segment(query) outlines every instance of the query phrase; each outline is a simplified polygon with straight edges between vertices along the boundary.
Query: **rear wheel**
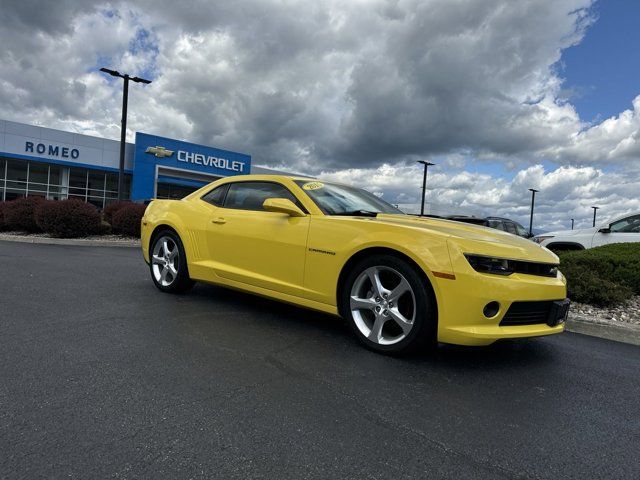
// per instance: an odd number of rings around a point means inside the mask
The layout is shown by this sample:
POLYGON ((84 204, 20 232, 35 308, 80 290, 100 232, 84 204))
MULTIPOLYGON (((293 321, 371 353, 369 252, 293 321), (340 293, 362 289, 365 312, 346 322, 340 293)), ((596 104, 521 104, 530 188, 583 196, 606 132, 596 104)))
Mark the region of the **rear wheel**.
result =
POLYGON ((164 292, 171 293, 180 293, 188 290, 195 284, 189 277, 188 269, 185 252, 181 241, 178 235, 172 231, 166 230, 156 235, 151 246, 150 265, 151 276, 156 286, 164 292))
POLYGON ((374 255, 359 262, 350 272, 345 280, 341 304, 341 311, 346 318, 358 339, 367 347, 375 351, 387 353, 408 353, 420 350, 427 350, 435 346, 437 341, 437 322, 435 306, 430 287, 413 265, 403 259, 390 255, 374 255))

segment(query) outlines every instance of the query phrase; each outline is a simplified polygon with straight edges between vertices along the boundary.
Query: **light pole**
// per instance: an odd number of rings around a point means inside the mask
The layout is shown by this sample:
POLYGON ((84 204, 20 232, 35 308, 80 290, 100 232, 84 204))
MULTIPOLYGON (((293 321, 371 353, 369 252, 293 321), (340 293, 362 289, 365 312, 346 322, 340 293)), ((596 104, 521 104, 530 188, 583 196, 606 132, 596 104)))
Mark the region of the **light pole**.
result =
POLYGON ((99 70, 113 76, 122 78, 124 81, 121 126, 120 158, 119 159, 118 192, 118 200, 123 201, 124 169, 124 160, 126 133, 127 116, 128 98, 128 86, 130 80, 137 83, 150 84, 152 81, 138 77, 130 77, 129 74, 123 74, 117 71, 105 68, 99 70))
POLYGON ((596 225, 596 214, 597 210, 601 207, 594 206, 590 207, 593 209, 593 225, 591 226, 595 227, 596 225))
POLYGON ((574 228, 574 220, 572 217, 571 222, 571 230, 575 229, 574 228))
POLYGON ((529 188, 531 189, 527 189, 532 192, 531 204, 530 219, 530 223, 529 234, 532 238, 533 235, 532 230, 533 218, 534 208, 535 196, 536 192, 540 191, 535 189, 529 188))
POLYGON ((426 186, 427 172, 428 166, 432 166, 436 164, 426 161, 421 160, 416 163, 420 163, 424 165, 423 179, 422 188, 422 194, 421 211, 420 216, 424 215, 425 198, 426 192, 426 186))

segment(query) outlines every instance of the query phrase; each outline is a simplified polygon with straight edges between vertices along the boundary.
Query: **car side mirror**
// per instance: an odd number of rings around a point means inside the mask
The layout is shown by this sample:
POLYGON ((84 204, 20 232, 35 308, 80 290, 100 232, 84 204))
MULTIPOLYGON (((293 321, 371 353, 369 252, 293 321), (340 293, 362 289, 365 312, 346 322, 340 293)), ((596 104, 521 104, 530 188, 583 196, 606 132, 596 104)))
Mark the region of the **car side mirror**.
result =
POLYGON ((611 231, 609 227, 607 226, 608 227, 604 227, 598 230, 598 232, 603 233, 611 233, 611 231))
POLYGON ((263 203, 263 207, 266 211, 282 213, 286 214, 292 217, 301 217, 305 216, 304 212, 290 200, 285 198, 267 198, 263 203))

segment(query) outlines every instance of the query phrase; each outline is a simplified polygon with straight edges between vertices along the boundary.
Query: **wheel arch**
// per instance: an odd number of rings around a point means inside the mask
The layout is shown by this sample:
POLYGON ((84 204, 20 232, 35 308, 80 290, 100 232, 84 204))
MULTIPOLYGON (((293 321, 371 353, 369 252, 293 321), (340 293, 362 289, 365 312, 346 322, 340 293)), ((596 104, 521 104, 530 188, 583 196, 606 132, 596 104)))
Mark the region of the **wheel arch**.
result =
POLYGON ((336 287, 336 304, 338 307, 338 312, 340 316, 344 317, 341 307, 342 302, 340 296, 343 291, 345 281, 348 275, 358 262, 369 256, 379 254, 385 254, 394 256, 406 262, 414 268, 423 280, 424 285, 427 287, 427 292, 435 307, 434 316, 437 325, 438 317, 438 302, 434 287, 425 270, 421 267, 417 261, 405 253, 389 247, 377 246, 370 246, 354 253, 345 263, 340 271, 336 287))
POLYGON ((166 223, 161 223, 155 226, 149 238, 148 248, 150 252, 154 241, 158 234, 166 230, 172 231, 174 233, 180 238, 184 247, 184 240, 175 227, 166 223))

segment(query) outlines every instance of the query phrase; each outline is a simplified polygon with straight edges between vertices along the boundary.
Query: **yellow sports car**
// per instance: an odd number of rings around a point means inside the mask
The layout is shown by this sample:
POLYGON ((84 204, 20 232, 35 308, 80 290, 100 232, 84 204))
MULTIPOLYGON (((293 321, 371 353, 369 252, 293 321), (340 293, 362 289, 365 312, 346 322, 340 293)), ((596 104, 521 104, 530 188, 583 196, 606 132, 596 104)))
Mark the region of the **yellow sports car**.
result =
POLYGON ((440 342, 465 345, 487 345, 499 339, 540 336, 562 332, 568 309, 565 278, 558 270, 559 257, 531 241, 493 229, 440 219, 409 216, 369 192, 349 186, 295 177, 267 175, 249 175, 224 178, 202 188, 180 200, 153 200, 142 218, 142 250, 156 287, 165 292, 184 292, 196 281, 210 282, 344 317, 364 346, 380 352, 396 353, 431 347, 440 342))

